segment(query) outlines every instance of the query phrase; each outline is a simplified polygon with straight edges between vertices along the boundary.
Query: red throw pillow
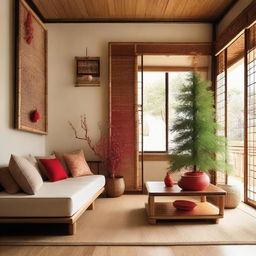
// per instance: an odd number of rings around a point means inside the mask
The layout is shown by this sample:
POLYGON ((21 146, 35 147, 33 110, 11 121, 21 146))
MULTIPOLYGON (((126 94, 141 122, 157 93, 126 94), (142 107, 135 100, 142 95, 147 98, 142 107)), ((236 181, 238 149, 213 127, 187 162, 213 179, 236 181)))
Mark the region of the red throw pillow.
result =
POLYGON ((66 179, 67 177, 67 175, 59 159, 53 158, 55 159, 39 159, 42 164, 44 165, 47 175, 47 176, 50 180, 50 181, 54 182, 59 180, 66 179))

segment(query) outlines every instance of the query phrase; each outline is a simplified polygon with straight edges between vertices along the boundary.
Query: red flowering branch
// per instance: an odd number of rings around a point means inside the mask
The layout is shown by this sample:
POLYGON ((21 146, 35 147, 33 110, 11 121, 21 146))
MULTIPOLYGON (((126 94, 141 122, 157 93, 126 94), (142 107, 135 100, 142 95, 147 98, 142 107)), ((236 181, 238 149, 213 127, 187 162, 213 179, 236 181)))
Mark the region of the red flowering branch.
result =
POLYGON ((113 138, 109 138, 108 134, 104 133, 102 127, 99 126, 100 132, 100 138, 94 145, 92 142, 88 134, 88 127, 87 122, 85 114, 84 116, 81 116, 81 121, 80 119, 81 127, 81 128, 84 132, 83 136, 79 136, 77 131, 73 124, 69 121, 69 124, 74 132, 75 138, 87 141, 88 145, 93 152, 103 161, 104 166, 107 170, 110 176, 110 177, 114 177, 117 175, 118 167, 120 163, 123 152, 123 148, 121 147, 119 142, 117 139, 113 138))

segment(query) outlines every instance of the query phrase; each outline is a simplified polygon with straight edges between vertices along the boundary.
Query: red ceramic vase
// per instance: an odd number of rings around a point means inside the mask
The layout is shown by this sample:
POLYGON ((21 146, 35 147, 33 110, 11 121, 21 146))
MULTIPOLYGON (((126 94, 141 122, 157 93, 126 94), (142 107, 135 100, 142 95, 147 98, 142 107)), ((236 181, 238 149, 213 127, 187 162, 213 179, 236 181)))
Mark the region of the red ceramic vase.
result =
POLYGON ((209 186, 210 182, 209 176, 206 173, 202 172, 186 172, 185 175, 184 173, 178 183, 178 186, 184 190, 186 190, 199 191, 204 190, 209 186))
POLYGON ((167 188, 168 187, 172 187, 174 183, 174 182, 170 174, 169 175, 168 171, 165 177, 164 182, 167 188))

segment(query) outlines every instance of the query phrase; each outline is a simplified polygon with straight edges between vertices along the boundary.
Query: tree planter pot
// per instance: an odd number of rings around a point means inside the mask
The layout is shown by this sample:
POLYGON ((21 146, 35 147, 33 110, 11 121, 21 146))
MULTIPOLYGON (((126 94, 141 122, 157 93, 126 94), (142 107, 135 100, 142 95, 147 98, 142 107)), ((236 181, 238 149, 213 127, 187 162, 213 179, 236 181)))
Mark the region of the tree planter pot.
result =
POLYGON ((209 176, 206 173, 202 172, 187 172, 181 176, 181 178, 178 183, 178 186, 184 190, 200 191, 205 189, 209 186, 210 182, 209 176))
POLYGON ((106 187, 105 185, 107 196, 110 197, 118 197, 122 195, 124 193, 125 189, 125 184, 123 176, 117 176, 115 177, 111 177, 106 179, 106 187))

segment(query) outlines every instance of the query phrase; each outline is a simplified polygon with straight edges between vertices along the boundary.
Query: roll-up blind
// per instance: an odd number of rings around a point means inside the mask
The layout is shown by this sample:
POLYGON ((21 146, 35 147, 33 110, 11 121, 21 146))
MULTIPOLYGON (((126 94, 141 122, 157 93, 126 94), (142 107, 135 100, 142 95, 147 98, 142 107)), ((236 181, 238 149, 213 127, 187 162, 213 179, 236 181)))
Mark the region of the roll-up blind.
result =
POLYGON ((110 45, 110 72, 109 76, 110 86, 110 124, 111 130, 110 135, 112 139, 119 142, 122 148, 122 155, 120 164, 118 168, 118 173, 124 176, 126 188, 126 191, 132 191, 137 190, 138 183, 137 178, 138 147, 137 138, 136 108, 137 104, 136 97, 136 70, 137 72, 136 58, 134 48, 134 44, 114 45, 110 45))

